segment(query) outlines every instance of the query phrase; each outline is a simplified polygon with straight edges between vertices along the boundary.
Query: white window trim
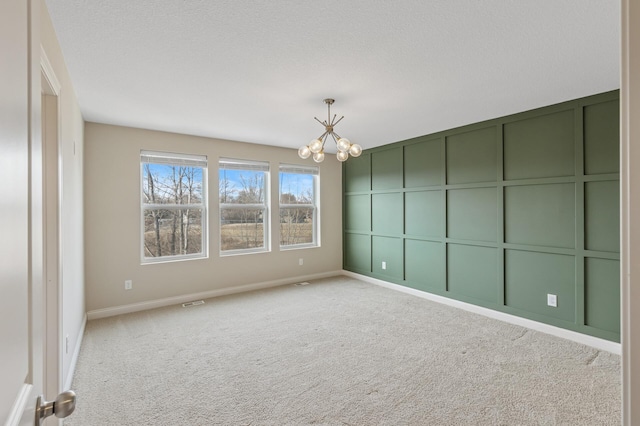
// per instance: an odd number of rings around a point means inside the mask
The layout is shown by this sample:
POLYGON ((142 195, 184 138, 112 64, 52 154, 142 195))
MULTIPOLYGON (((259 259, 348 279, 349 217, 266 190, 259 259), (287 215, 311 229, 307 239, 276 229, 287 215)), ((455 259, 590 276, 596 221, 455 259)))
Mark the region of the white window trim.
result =
POLYGON ((270 211, 270 166, 269 162, 263 161, 248 160, 220 157, 218 163, 218 185, 219 183, 219 170, 235 170, 258 171, 264 172, 264 199, 263 204, 257 204, 219 203, 219 217, 218 221, 219 237, 219 256, 222 257, 271 252, 270 211), (263 246, 254 248, 227 250, 222 250, 222 210, 243 209, 248 208, 261 209, 263 212, 262 216, 263 230, 263 246))
MULTIPOLYGON (((312 248, 317 248, 321 246, 320 237, 320 174, 319 167, 315 166, 308 166, 292 164, 287 164, 281 163, 279 166, 279 173, 293 173, 313 175, 313 188, 314 192, 313 196, 314 204, 279 204, 278 215, 282 209, 291 208, 309 208, 313 209, 312 237, 313 241, 309 243, 291 244, 283 245, 279 243, 279 247, 281 251, 294 250, 312 248)), ((278 203, 280 200, 280 185, 278 185, 278 203)))
POLYGON ((207 185, 208 179, 208 161, 206 156, 202 155, 195 155, 141 150, 140 155, 140 228, 139 232, 140 240, 140 247, 141 265, 146 265, 171 262, 201 259, 208 259, 208 189, 207 185), (202 249, 201 253, 155 257, 145 257, 144 236, 145 223, 144 216, 145 210, 161 209, 166 210, 170 210, 191 209, 202 209, 201 229, 202 237, 201 245, 202 249), (157 164, 162 164, 178 166, 189 166, 202 168, 202 204, 145 204, 144 199, 144 163, 157 164))

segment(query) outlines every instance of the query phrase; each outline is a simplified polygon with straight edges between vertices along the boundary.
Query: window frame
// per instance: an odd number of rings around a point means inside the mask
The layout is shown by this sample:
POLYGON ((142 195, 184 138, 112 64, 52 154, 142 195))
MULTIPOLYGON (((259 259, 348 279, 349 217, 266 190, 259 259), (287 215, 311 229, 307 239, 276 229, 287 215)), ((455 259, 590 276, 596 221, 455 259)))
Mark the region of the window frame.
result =
POLYGON ((231 170, 261 172, 263 173, 263 203, 222 203, 220 200, 220 191, 218 192, 219 212, 218 228, 219 230, 219 256, 221 257, 270 252, 271 248, 270 198, 270 163, 266 161, 238 159, 236 158, 220 157, 218 161, 218 186, 220 189, 220 173, 224 170, 231 170), (223 236, 222 228, 223 210, 238 210, 240 209, 262 209, 263 247, 258 247, 223 250, 222 238, 223 236))
POLYGON ((199 155, 156 151, 140 150, 140 251, 141 265, 145 265, 170 262, 203 259, 208 258, 208 215, 208 160, 206 155, 199 155), (201 251, 198 253, 149 257, 145 256, 145 212, 151 210, 174 210, 195 209, 201 210, 201 251), (155 204, 145 203, 144 187, 145 171, 145 164, 155 164, 178 167, 187 166, 201 168, 202 172, 201 202, 188 204, 155 204))
POLYGON ((311 166, 281 163, 279 164, 279 182, 278 189, 279 217, 283 209, 300 208, 308 208, 313 210, 312 216, 313 220, 312 225, 312 242, 308 243, 291 244, 281 245, 282 237, 279 238, 279 247, 281 251, 302 249, 311 248, 316 248, 321 246, 320 241, 320 168, 316 166, 311 166), (294 174, 311 175, 313 180, 313 195, 311 204, 287 204, 281 202, 282 192, 282 173, 294 174))

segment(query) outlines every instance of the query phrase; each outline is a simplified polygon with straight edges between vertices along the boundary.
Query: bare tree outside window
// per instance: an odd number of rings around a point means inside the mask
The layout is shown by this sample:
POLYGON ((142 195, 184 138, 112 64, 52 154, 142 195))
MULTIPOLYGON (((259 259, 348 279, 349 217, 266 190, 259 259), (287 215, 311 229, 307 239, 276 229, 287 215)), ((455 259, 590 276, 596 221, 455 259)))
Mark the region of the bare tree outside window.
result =
POLYGON ((205 178, 206 172, 206 158, 193 160, 178 155, 143 152, 141 156, 142 192, 142 216, 143 232, 142 241, 143 261, 167 260, 172 258, 199 257, 205 256, 206 204, 205 178))
POLYGON ((220 230, 220 251, 232 254, 237 251, 260 251, 267 250, 268 224, 267 191, 268 163, 254 162, 239 160, 227 160, 221 159, 219 173, 220 230))
POLYGON ((317 190, 318 168, 305 166, 281 165, 279 177, 280 229, 280 246, 284 248, 293 248, 302 246, 317 245, 317 190))

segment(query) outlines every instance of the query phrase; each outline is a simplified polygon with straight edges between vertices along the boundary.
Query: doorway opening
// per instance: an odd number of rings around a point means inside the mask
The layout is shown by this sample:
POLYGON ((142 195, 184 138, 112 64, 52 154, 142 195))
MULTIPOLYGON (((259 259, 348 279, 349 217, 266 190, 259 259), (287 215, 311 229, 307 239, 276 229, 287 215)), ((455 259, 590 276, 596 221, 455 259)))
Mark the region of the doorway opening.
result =
POLYGON ((43 184, 43 231, 44 236, 43 253, 44 277, 44 358, 44 395, 47 400, 53 400, 62 391, 65 384, 62 375, 63 352, 68 345, 62 335, 62 285, 61 212, 61 202, 62 196, 60 172, 61 166, 59 111, 59 103, 60 85, 47 58, 43 56, 41 60, 42 116, 41 114, 43 184))

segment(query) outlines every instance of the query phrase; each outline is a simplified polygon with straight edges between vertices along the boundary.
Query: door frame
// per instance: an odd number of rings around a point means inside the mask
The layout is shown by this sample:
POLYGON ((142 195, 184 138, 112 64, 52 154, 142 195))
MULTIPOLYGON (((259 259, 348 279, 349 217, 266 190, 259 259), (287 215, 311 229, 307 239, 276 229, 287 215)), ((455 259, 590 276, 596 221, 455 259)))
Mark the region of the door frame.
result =
POLYGON ((640 99, 640 19, 640 4, 632 0, 622 0, 621 9, 621 85, 620 96, 621 122, 620 175, 621 185, 620 192, 621 288, 622 402, 622 424, 626 426, 640 424, 640 405, 636 403, 640 397, 640 372, 637 361, 640 357, 640 233, 638 217, 640 217, 640 185, 637 184, 640 178, 640 99))
POLYGON ((43 315, 45 319, 44 330, 44 395, 47 400, 53 400, 63 389, 64 383, 62 363, 64 358, 63 350, 69 346, 62 336, 62 271, 61 216, 62 196, 61 173, 62 167, 61 144, 60 103, 61 85, 46 54, 44 48, 40 45, 40 58, 42 105, 42 129, 43 200, 44 218, 43 226, 44 274, 44 292, 43 315))

